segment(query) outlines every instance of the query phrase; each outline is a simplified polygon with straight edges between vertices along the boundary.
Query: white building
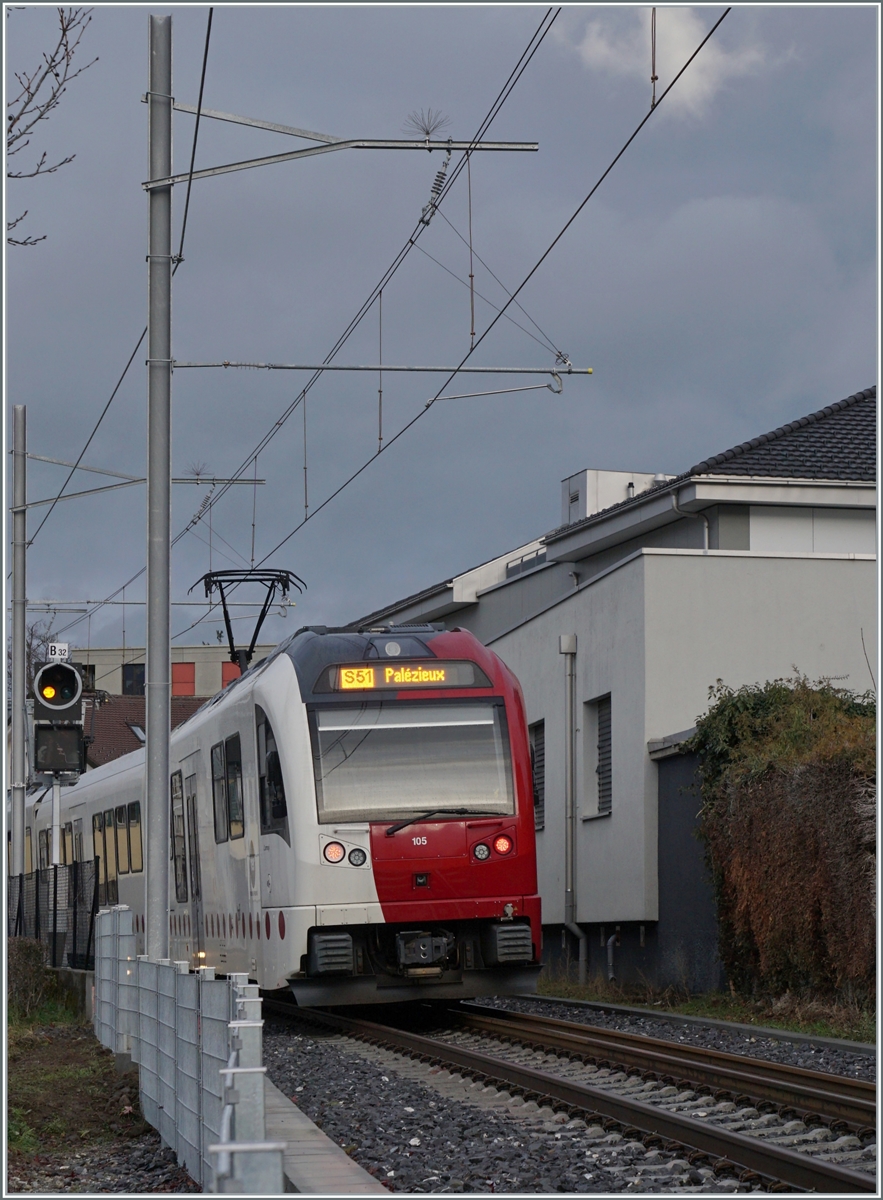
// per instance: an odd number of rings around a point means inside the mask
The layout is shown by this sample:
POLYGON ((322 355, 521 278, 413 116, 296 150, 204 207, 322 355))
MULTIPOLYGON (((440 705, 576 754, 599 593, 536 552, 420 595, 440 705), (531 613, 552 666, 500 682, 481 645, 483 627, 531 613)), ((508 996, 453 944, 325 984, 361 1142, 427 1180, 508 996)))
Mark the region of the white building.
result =
POLYGON ((538 844, 540 881, 549 955, 574 952, 576 941, 565 935, 565 751, 569 727, 565 702, 566 657, 559 652, 561 635, 575 635, 575 919, 588 935, 590 970, 606 970, 610 937, 617 976, 701 988, 720 984, 713 905, 698 841, 692 836, 700 800, 693 788, 695 761, 677 753, 718 679, 733 687, 804 673, 863 693, 873 685, 869 665, 877 660, 876 475, 876 391, 873 387, 698 464, 677 477, 583 470, 562 482, 562 526, 502 556, 361 619, 357 625, 432 621, 469 629, 508 663, 522 682, 539 770, 538 844))

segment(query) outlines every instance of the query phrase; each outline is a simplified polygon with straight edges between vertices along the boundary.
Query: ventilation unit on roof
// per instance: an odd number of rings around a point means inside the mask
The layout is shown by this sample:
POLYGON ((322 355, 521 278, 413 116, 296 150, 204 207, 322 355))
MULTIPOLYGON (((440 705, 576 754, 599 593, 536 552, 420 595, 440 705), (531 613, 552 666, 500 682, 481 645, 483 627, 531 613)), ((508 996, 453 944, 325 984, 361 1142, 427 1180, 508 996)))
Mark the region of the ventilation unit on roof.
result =
POLYGON ((562 525, 572 524, 605 509, 609 508, 649 489, 660 477, 647 473, 586 469, 575 474, 562 481, 562 525))

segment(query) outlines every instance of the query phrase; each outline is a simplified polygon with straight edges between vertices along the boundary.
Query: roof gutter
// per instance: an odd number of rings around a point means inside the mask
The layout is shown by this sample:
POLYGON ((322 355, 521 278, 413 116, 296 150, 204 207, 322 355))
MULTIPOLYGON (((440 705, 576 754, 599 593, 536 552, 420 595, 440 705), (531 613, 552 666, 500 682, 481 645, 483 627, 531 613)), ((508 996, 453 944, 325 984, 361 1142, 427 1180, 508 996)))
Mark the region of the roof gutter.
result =
POLYGON ((685 517, 702 519, 704 523, 704 552, 709 551, 709 519, 703 511, 695 512, 689 512, 680 508, 678 501, 678 497, 679 489, 676 488, 671 494, 672 507, 679 515, 685 517))

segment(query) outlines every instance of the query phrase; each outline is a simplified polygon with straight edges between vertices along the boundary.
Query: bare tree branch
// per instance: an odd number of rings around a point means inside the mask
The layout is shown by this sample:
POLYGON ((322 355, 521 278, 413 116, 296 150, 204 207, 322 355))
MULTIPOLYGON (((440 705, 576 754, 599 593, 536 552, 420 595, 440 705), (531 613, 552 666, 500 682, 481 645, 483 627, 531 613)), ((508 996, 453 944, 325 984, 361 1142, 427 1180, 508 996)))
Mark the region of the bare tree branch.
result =
MULTIPOLYGON (((73 60, 83 35, 91 21, 91 9, 58 7, 57 11, 59 24, 58 41, 50 53, 43 52, 41 64, 31 73, 23 72, 13 74, 20 88, 15 98, 7 103, 7 127, 6 140, 7 160, 29 146, 31 132, 40 121, 45 121, 58 106, 69 82, 75 79, 97 61, 97 57, 79 68, 74 70, 73 60)), ((22 179, 51 174, 75 159, 73 154, 52 163, 47 162, 47 153, 43 150, 31 170, 7 171, 7 178, 22 179)), ((45 239, 45 235, 39 238, 28 237, 22 240, 6 237, 10 245, 34 245, 45 239)), ((26 213, 7 225, 7 234, 19 223, 26 213)))
MULTIPOLYGON (((17 239, 7 236, 7 243, 11 245, 26 246, 32 246, 43 240, 46 240, 46 235, 36 238, 29 235, 23 239, 17 239)), ((22 214, 13 220, 7 222, 7 233, 11 232, 28 214, 28 210, 25 210, 22 214)))

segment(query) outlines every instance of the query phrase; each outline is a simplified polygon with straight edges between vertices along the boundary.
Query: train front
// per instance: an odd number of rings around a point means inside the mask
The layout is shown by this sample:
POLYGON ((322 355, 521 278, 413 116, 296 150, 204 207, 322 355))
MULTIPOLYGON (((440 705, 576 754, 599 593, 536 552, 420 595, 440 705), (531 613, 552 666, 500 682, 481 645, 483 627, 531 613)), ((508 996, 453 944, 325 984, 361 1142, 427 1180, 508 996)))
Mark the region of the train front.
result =
POLYGON ((535 990, 541 955, 540 899, 537 893, 533 782, 521 688, 507 667, 468 632, 419 629, 298 637, 289 649, 299 677, 310 728, 319 841, 319 921, 309 932, 300 970, 289 981, 298 1003, 306 1005, 394 1002, 416 998, 443 1000, 535 990))

